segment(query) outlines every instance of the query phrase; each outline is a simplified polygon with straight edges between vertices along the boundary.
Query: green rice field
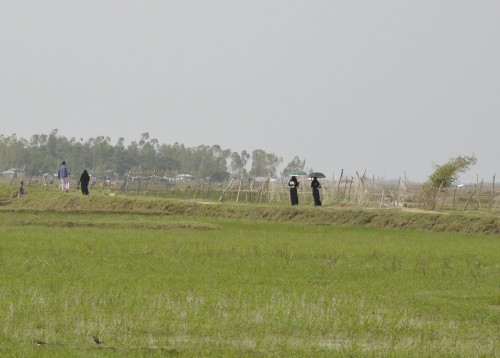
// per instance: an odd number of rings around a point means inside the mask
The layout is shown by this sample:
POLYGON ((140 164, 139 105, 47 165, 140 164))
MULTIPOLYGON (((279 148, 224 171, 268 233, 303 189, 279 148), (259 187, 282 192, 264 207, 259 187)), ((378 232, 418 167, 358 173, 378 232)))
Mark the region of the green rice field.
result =
POLYGON ((500 357, 500 236, 312 224, 308 223, 156 214, 2 210, 0 217, 0 357, 500 357), (91 336, 97 336, 104 343, 95 345, 91 336), (47 343, 38 347, 32 340, 39 340, 47 343))

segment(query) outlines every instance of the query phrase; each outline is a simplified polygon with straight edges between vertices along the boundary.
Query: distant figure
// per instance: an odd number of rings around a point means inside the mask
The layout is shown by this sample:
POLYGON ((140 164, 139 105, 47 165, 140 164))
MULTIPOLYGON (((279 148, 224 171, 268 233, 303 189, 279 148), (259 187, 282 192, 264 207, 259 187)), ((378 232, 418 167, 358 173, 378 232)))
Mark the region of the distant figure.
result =
POLYGON ((21 181, 20 184, 18 194, 18 198, 20 198, 24 197, 25 192, 24 191, 24 181, 21 181))
POLYGON ((62 163, 59 168, 58 171, 58 177, 60 180, 61 190, 64 192, 69 192, 69 179, 70 173, 69 169, 66 165, 66 161, 62 161, 62 163))
POLYGON ((84 170, 80 177, 79 181, 80 181, 81 190, 83 195, 89 195, 89 191, 88 188, 90 181, 90 177, 87 171, 88 170, 84 170))
POLYGON ((320 198, 319 188, 321 188, 321 184, 320 183, 317 179, 317 177, 314 177, 311 183, 312 192, 315 206, 321 206, 322 204, 320 198))
POLYGON ((299 201, 298 200, 298 195, 297 191, 299 184, 299 183, 297 180, 296 176, 292 176, 288 184, 290 192, 291 205, 293 206, 298 205, 299 201))

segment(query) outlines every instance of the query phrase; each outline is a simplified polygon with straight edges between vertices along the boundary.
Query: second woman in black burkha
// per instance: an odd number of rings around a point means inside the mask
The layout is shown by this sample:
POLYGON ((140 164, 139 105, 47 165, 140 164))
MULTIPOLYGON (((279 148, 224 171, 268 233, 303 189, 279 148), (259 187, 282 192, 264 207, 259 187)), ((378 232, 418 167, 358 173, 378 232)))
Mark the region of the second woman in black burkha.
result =
POLYGON ((311 182, 312 193, 314 201, 314 205, 317 206, 321 206, 322 204, 320 198, 320 194, 319 190, 321 187, 321 185, 317 178, 315 176, 311 182))
POLYGON ((288 184, 288 185, 290 189, 290 194, 291 204, 292 206, 297 205, 298 205, 298 196, 297 189, 299 185, 299 183, 297 180, 296 176, 292 176, 288 184))
POLYGON ((84 170, 80 177, 80 182, 81 190, 83 195, 89 195, 89 191, 88 188, 90 180, 90 177, 87 171, 88 170, 84 170))

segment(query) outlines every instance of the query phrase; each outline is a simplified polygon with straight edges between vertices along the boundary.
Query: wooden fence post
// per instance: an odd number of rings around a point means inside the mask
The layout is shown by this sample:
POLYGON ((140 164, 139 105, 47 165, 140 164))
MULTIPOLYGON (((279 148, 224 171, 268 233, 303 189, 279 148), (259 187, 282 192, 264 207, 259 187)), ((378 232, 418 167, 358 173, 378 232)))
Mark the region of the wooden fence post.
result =
POLYGON ((453 198, 452 209, 453 212, 455 209, 455 202, 456 194, 458 187, 459 186, 455 186, 453 198))
POLYGON ((489 208, 490 210, 492 207, 492 205, 494 201, 495 193, 495 178, 496 174, 493 175, 492 189, 492 193, 490 201, 489 208))
POLYGON ((265 187, 266 182, 265 180, 261 186, 259 193, 256 197, 255 203, 259 202, 261 199, 262 195, 264 191, 264 187, 265 187))
POLYGON ((332 199, 332 204, 334 201, 335 195, 334 191, 335 193, 335 185, 334 180, 335 182, 335 175, 333 171, 332 176, 332 193, 331 191, 332 199))
POLYGON ((339 189, 343 175, 343 170, 342 168, 341 172, 337 188, 337 196, 339 193, 339 189))
POLYGON ((398 188, 396 196, 396 206, 399 206, 400 191, 401 185, 401 180, 402 180, 400 176, 398 183, 398 188))
POLYGON ((226 193, 229 189, 231 186, 233 182, 234 178, 231 178, 230 182, 226 188, 227 189, 223 190, 221 195, 218 201, 221 202, 224 198, 226 193))
POLYGON ((208 186, 207 187, 206 197, 208 200, 210 188, 212 176, 212 174, 209 178, 208 186))
POLYGON ((280 174, 281 182, 284 196, 286 199, 287 193, 284 182, 282 172, 280 172, 280 174))
POLYGON ((125 192, 128 190, 126 190, 129 177, 130 177, 130 172, 128 172, 124 182, 123 183, 119 189, 118 192, 125 192))
POLYGON ((475 188, 469 197, 463 209, 464 213, 465 212, 468 206, 471 199, 474 195, 478 189, 476 186, 476 190, 475 188))
POLYGON ((192 199, 195 199, 197 193, 199 189, 203 183, 203 179, 200 179, 199 183, 196 189, 194 194, 193 195, 192 199))
MULTIPOLYGON (((358 202, 359 192, 359 188, 360 184, 361 184, 363 192, 362 191, 363 196, 365 192, 364 183, 363 179, 366 173, 366 168, 365 170, 362 177, 361 178, 356 170, 356 174, 359 181, 358 182, 357 188, 356 191, 356 197, 355 202, 358 202)), ((362 200, 360 198, 359 203, 363 204, 362 203, 362 200)), ((361 197, 363 197, 362 195, 361 197)))
POLYGON ((360 202, 358 200, 359 194, 359 190, 360 184, 359 179, 357 184, 356 191, 356 195, 354 200, 354 204, 355 202, 356 204, 360 202))
MULTIPOLYGON (((169 190, 169 181, 167 178, 165 181, 165 198, 169 197, 168 196, 169 190)), ((165 176, 166 178, 166 175, 165 176)))
POLYGON ((432 210, 435 210, 437 203, 439 194, 442 188, 443 184, 443 182, 442 182, 436 192, 435 196, 433 200, 432 206, 432 210))
POLYGON ((478 193, 477 200, 476 209, 479 209, 481 205, 480 201, 480 197, 482 190, 483 183, 483 179, 482 178, 480 185, 478 193))
POLYGON ((152 177, 154 181, 154 177, 156 170, 153 170, 152 176, 148 176, 147 179, 146 187, 145 190, 144 194, 145 194, 149 191, 150 181, 150 180, 152 177))
POLYGON ((449 188, 446 188, 446 189, 442 202, 440 209, 442 210, 445 203, 446 198, 449 190, 449 188))
POLYGON ((243 171, 242 171, 239 182, 238 193, 237 192, 236 202, 238 202, 240 194, 242 183, 243 175, 243 171))
POLYGON ((353 179, 355 178, 351 177, 350 181, 349 190, 348 197, 348 201, 350 198, 352 185, 353 183, 353 179))

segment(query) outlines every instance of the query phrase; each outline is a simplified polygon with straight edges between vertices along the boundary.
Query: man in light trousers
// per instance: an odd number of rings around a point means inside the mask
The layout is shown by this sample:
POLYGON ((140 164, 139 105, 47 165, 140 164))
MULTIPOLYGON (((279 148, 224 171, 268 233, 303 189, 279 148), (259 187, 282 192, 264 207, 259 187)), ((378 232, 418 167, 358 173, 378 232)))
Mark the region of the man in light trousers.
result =
POLYGON ((66 165, 66 161, 62 161, 62 163, 59 167, 58 172, 58 177, 60 180, 60 186, 62 191, 64 192, 68 192, 69 190, 69 179, 70 173, 69 169, 66 165))

